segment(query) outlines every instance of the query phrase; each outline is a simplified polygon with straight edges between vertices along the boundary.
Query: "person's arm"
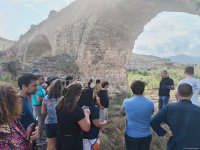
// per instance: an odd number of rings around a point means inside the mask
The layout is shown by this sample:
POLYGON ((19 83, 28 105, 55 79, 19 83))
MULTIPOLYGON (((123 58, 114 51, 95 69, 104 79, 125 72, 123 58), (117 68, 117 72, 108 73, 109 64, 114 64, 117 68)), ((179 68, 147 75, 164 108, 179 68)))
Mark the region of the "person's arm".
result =
POLYGON ((122 116, 126 116, 125 109, 125 102, 126 98, 125 100, 124 98, 122 106, 122 110, 121 114, 122 116))
POLYGON ((38 102, 42 102, 44 97, 45 97, 45 93, 43 91, 42 86, 41 89, 40 87, 36 93, 36 98, 38 102))
POLYGON ((171 85, 170 88, 170 90, 174 90, 175 89, 174 85, 171 85))
POLYGON ((104 109, 104 108, 101 104, 101 102, 100 97, 96 96, 96 102, 100 109, 104 109))
POLYGON ((90 129, 90 118, 89 120, 90 110, 89 109, 85 109, 84 111, 85 115, 85 117, 79 121, 78 122, 78 123, 80 127, 84 132, 88 132, 90 129))
POLYGON ((47 111, 46 106, 44 102, 45 101, 42 102, 41 113, 42 115, 47 114, 47 111))
POLYGON ((175 89, 173 80, 171 80, 170 90, 174 90, 175 89))
POLYGON ((167 108, 166 106, 160 110, 151 120, 150 124, 153 130, 160 136, 163 136, 168 132, 166 131, 161 127, 161 123, 165 122, 166 124, 167 120, 167 108))
POLYGON ((36 98, 38 102, 42 102, 43 100, 43 98, 39 96, 36 96, 36 98))
POLYGON ((107 121, 106 120, 102 121, 98 120, 100 119, 98 119, 92 120, 93 123, 95 127, 100 128, 106 125, 107 123, 107 121))

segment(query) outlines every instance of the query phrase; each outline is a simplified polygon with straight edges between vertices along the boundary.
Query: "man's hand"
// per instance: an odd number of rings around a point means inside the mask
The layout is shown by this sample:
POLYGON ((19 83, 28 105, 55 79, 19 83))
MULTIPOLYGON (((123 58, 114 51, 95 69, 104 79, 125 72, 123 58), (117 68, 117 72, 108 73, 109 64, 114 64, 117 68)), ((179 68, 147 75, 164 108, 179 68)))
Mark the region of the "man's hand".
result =
POLYGON ((171 137, 173 136, 172 132, 167 132, 164 136, 167 140, 171 137))
POLYGON ((168 88, 170 88, 170 90, 174 90, 175 89, 174 85, 172 85, 168 88))

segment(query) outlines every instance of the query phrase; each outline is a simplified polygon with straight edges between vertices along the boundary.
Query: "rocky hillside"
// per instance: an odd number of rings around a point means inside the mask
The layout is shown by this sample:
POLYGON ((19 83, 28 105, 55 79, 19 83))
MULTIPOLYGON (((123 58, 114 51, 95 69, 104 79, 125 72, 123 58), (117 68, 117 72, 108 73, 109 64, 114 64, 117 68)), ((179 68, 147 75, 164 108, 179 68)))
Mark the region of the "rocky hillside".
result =
POLYGON ((157 57, 155 56, 147 55, 143 55, 132 53, 134 54, 131 54, 128 65, 128 70, 143 69, 148 70, 155 69, 159 67, 164 68, 175 68, 179 67, 178 68, 183 66, 183 64, 176 62, 176 63, 171 61, 170 59, 157 57))

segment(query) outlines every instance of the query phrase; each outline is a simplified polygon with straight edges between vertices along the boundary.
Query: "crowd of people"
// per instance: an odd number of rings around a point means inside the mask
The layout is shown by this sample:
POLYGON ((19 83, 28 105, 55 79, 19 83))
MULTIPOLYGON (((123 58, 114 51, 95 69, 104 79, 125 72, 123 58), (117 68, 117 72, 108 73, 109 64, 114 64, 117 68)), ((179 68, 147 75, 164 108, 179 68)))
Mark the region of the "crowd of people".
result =
POLYGON ((64 79, 56 77, 48 77, 46 81, 41 70, 34 68, 31 73, 24 74, 18 78, 19 92, 12 86, 6 83, 0 84, 0 150, 20 150, 37 149, 37 147, 47 144, 47 150, 67 150, 65 149, 73 150, 92 150, 98 147, 97 143, 99 135, 99 132, 107 122, 107 109, 109 105, 108 93, 107 89, 110 84, 106 81, 101 83, 101 82, 98 78, 95 84, 92 79, 85 86, 79 81, 73 81, 73 76, 68 76, 64 79))
MULTIPOLYGON (((99 133, 104 131, 104 127, 107 123, 108 117, 109 100, 108 91, 109 83, 106 81, 102 82, 97 78, 95 83, 92 78, 85 85, 79 81, 73 81, 73 76, 68 76, 64 79, 56 77, 48 77, 46 81, 40 69, 34 68, 31 73, 24 74, 18 78, 19 92, 12 86, 5 83, 0 85, 0 150, 34 150, 39 146, 47 143, 47 150, 98 150, 99 133)), ((158 106, 159 110, 153 117, 154 109, 154 105, 153 101, 144 96, 145 87, 145 83, 139 80, 135 81, 130 85, 133 95, 132 97, 124 99, 123 104, 123 110, 126 116, 125 131, 125 145, 127 150, 149 150, 152 138, 152 132, 150 127, 160 136, 164 136, 169 138, 167 149, 172 150, 200 149, 200 108, 198 98, 200 87, 199 81, 193 76, 194 70, 194 66, 189 66, 185 68, 185 78, 179 82, 177 88, 175 89, 173 80, 168 75, 166 70, 161 70, 161 80, 159 86, 158 106), (168 104, 170 97, 170 89, 176 91, 177 102, 168 104), (165 129, 163 122, 168 125, 170 129, 165 129)))

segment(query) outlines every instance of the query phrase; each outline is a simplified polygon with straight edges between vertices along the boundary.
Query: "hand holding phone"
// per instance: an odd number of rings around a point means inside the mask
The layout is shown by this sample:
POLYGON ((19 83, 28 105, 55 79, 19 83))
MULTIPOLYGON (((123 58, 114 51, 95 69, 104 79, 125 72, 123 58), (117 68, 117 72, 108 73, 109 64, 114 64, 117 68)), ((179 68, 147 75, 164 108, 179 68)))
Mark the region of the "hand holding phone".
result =
POLYGON ((30 140, 31 137, 34 132, 35 132, 37 124, 35 123, 33 123, 29 125, 26 131, 25 138, 26 136, 27 140, 30 140))

